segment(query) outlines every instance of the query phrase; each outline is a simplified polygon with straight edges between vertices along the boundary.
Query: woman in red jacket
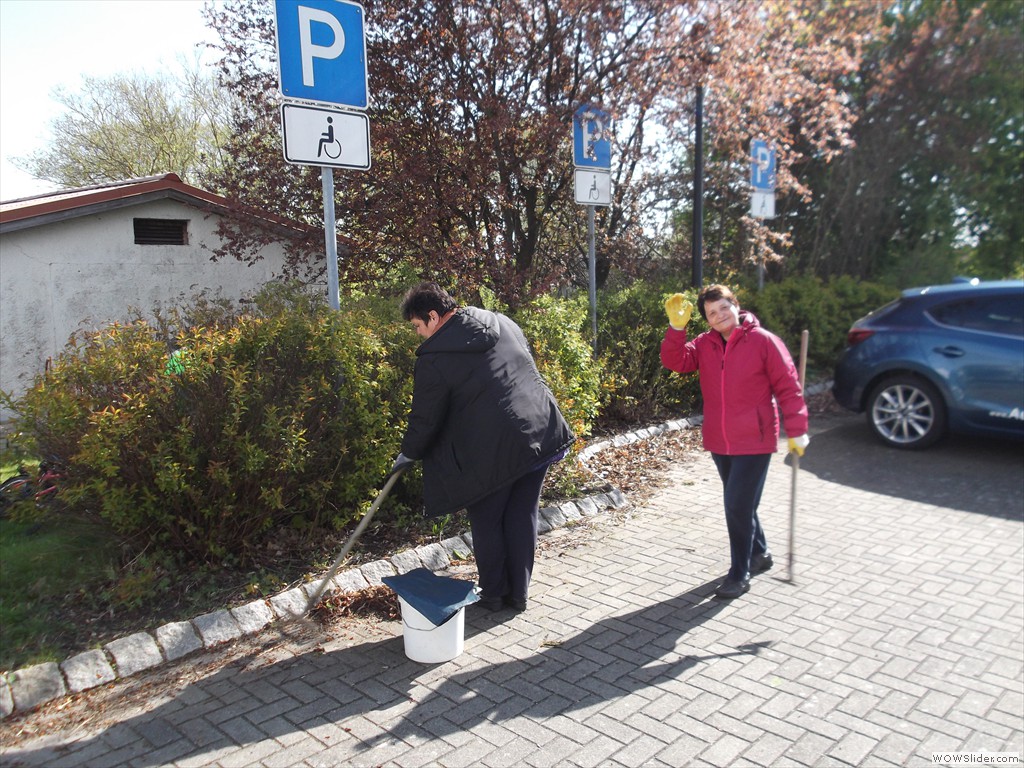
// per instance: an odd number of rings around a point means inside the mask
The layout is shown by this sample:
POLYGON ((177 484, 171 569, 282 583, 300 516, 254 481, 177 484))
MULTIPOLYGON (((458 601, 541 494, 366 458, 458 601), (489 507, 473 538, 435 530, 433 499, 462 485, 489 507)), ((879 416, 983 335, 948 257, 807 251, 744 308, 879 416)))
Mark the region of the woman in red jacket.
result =
POLYGON ((783 340, 762 328, 754 315, 740 309, 737 299, 726 286, 709 285, 698 294, 697 309, 712 329, 689 341, 685 330, 693 308, 682 294, 675 294, 664 302, 670 325, 661 344, 661 361, 666 368, 681 373, 699 371, 704 407, 702 430, 704 448, 710 452, 723 482, 726 521, 730 540, 731 568, 715 595, 729 600, 748 592, 750 575, 768 570, 774 565, 757 512, 772 454, 777 450, 779 435, 779 408, 783 415, 790 450, 801 456, 808 443, 808 414, 796 368, 783 340))

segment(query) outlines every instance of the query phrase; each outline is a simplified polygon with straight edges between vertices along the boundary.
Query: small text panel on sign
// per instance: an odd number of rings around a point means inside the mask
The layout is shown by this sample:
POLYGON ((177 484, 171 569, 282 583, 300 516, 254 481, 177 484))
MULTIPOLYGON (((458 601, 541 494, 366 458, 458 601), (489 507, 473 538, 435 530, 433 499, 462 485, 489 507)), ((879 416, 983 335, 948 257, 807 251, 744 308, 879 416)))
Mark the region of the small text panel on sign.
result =
POLYGON ((769 219, 775 218, 775 192, 764 192, 755 190, 751 196, 751 204, 750 213, 754 218, 769 219))
POLYGON ((369 122, 366 114, 325 108, 285 103, 281 108, 284 143, 284 157, 288 163, 366 170, 370 168, 369 122))

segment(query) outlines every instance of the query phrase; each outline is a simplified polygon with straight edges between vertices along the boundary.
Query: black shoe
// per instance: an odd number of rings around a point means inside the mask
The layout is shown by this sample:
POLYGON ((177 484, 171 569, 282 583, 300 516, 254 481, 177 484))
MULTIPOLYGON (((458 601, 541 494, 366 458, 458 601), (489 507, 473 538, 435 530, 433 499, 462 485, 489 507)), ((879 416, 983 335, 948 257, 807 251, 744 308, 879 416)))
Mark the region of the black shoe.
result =
POLYGON ((734 599, 749 591, 749 580, 742 580, 738 581, 727 579, 715 590, 715 596, 722 599, 734 599))
POLYGON ((510 596, 505 596, 503 604, 518 612, 524 612, 527 608, 527 602, 525 598, 521 599, 514 598, 510 596))
POLYGON ((752 556, 750 566, 750 572, 752 576, 769 570, 773 567, 774 563, 771 553, 767 552, 752 556))
POLYGON ((485 610, 493 612, 499 611, 503 609, 505 605, 503 598, 484 598, 482 597, 474 604, 485 610))

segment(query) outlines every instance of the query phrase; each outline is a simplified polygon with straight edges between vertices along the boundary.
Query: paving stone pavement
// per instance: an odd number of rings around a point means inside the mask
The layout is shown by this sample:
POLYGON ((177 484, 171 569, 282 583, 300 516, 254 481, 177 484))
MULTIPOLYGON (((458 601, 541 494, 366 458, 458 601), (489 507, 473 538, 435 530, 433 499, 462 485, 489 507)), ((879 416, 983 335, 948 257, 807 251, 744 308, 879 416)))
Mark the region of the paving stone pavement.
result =
POLYGON ((728 559, 719 481, 709 457, 700 453, 670 469, 669 482, 642 506, 586 519, 543 536, 528 612, 491 614, 467 608, 465 652, 451 662, 427 666, 406 659, 399 622, 342 621, 323 636, 252 644, 217 665, 184 658, 175 671, 112 684, 82 705, 66 727, 28 740, 12 737, 22 719, 1 725, 0 762, 4 766, 397 766, 532 766, 931 766, 937 752, 1024 752, 1024 457, 1018 444, 956 439, 919 454, 891 451, 873 443, 859 420, 837 418, 816 428, 798 476, 793 580, 787 576, 792 467, 783 453, 774 458, 760 510, 777 565, 754 579, 749 594, 728 603, 711 597, 728 559))

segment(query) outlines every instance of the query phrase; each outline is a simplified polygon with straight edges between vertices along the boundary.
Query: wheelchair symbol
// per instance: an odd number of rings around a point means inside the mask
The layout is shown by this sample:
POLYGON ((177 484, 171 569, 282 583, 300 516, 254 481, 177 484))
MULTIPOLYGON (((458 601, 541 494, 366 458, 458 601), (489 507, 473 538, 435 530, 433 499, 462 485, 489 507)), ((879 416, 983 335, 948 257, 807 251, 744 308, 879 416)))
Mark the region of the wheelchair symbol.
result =
POLYGON ((327 117, 327 129, 321 136, 318 147, 317 158, 325 154, 332 159, 338 159, 342 152, 342 145, 334 136, 333 117, 327 117))

